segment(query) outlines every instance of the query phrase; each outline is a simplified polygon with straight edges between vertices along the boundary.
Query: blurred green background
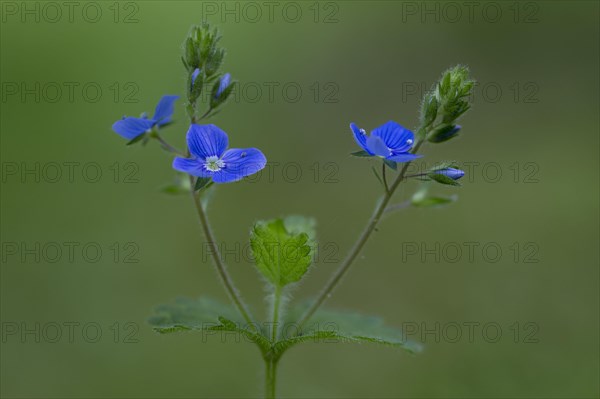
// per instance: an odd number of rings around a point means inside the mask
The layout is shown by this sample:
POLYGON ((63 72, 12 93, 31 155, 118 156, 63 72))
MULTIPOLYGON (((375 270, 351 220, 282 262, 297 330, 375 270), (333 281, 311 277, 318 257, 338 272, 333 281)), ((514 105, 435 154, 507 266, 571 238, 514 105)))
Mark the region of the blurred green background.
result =
MULTIPOLYGON (((460 201, 444 209, 410 209, 386 219, 327 306, 382 316, 391 326, 415 325, 433 330, 438 322, 441 333, 425 335, 426 350, 417 357, 369 345, 308 344, 291 350, 280 364, 279 391, 282 397, 480 398, 599 397, 598 197, 599 5, 596 1, 477 2, 471 13, 464 3, 379 1, 277 2, 272 12, 261 2, 136 1, 80 3, 72 10, 58 2, 61 14, 44 2, 2 2, 1 47, 1 242, 1 395, 8 398, 163 397, 259 397, 262 389, 262 361, 253 346, 212 337, 203 343, 199 334, 157 335, 145 323, 154 306, 180 296, 208 295, 227 301, 203 249, 203 239, 189 198, 164 196, 158 189, 173 180, 170 157, 155 145, 129 147, 109 128, 120 116, 151 112, 162 94, 182 94, 186 79, 179 57, 181 44, 190 26, 206 19, 220 27, 228 53, 224 68, 240 81, 239 93, 213 121, 229 133, 232 146, 261 148, 273 164, 271 177, 219 187, 209 209, 216 235, 229 249, 244 248, 253 221, 294 213, 317 217, 320 243, 329 245, 328 260, 341 260, 369 216, 380 190, 367 161, 347 156, 357 149, 347 125, 352 121, 369 130, 392 118, 409 128, 417 125, 419 97, 449 65, 466 63, 480 84, 475 91, 473 109, 463 119, 463 136, 444 145, 424 146, 427 162, 449 159, 470 163, 462 188, 433 187, 437 194, 459 194, 460 201), (489 342, 479 326, 469 343, 467 326, 454 344, 451 323, 495 323, 503 329, 497 342, 489 342), (464 250, 455 263, 452 242, 464 250), (426 251, 438 244, 440 260, 426 251), (406 253, 407 243, 419 247, 417 254, 406 253), (467 243, 478 243, 470 258, 467 243), (62 335, 54 340, 58 323, 62 335), (93 341, 99 326, 103 335, 93 341)), ((250 262, 229 254, 228 267, 256 314, 264 318, 265 293, 250 262)), ((321 258, 294 296, 301 301, 317 292, 336 265, 321 258)), ((174 113, 178 123, 164 131, 166 138, 182 148, 186 126, 182 100, 174 113)), ((397 195, 400 202, 417 186, 411 183, 397 195)))

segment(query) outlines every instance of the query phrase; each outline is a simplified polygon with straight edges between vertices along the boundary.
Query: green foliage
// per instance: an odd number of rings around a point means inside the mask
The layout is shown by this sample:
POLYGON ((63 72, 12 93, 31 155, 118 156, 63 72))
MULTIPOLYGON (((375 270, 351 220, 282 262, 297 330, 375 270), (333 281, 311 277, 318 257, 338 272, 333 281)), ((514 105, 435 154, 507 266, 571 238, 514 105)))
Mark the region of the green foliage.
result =
POLYGON ((264 355, 271 348, 271 343, 258 330, 247 325, 240 319, 234 309, 215 300, 208 298, 191 299, 182 297, 177 299, 172 303, 157 306, 155 310, 157 314, 149 318, 148 322, 156 332, 163 334, 186 331, 213 331, 236 332, 256 344, 264 355))
POLYGON ((421 105, 420 120, 420 126, 417 131, 416 135, 419 140, 427 140, 433 143, 441 143, 457 136, 460 126, 456 125, 455 121, 469 109, 472 92, 475 82, 470 76, 469 68, 461 65, 458 65, 445 71, 437 83, 433 86, 432 90, 425 94, 421 105))
POLYGON ((286 350, 299 343, 308 342, 349 343, 373 343, 402 349, 412 354, 420 352, 422 348, 420 344, 405 339, 403 334, 400 330, 387 326, 380 317, 368 316, 353 312, 342 312, 323 309, 316 312, 305 326, 299 332, 294 321, 298 319, 305 309, 305 306, 298 306, 288 313, 287 321, 282 329, 285 334, 280 341, 273 345, 273 353, 277 356, 281 356, 286 350))
POLYGON ((288 215, 283 220, 285 228, 290 234, 297 234, 304 233, 308 235, 309 241, 316 241, 316 219, 311 217, 306 217, 299 215, 288 215))
POLYGON ((288 231, 282 218, 256 223, 251 233, 250 242, 254 259, 258 270, 274 287, 281 288, 289 284, 299 281, 307 271, 312 261, 312 249, 309 242, 309 235, 305 232, 296 233, 288 231))
POLYGON ((230 320, 235 320, 239 322, 237 314, 234 309, 210 298, 204 298, 193 299, 182 297, 176 299, 174 303, 160 305, 155 308, 156 315, 149 318, 148 321, 155 331, 161 333, 168 333, 189 330, 205 330, 218 324, 219 317, 225 317, 230 320))
POLYGON ((428 194, 428 185, 424 184, 412 197, 410 201, 413 206, 418 207, 438 207, 450 204, 457 200, 457 196, 455 195, 447 197, 439 196, 432 196, 428 194))

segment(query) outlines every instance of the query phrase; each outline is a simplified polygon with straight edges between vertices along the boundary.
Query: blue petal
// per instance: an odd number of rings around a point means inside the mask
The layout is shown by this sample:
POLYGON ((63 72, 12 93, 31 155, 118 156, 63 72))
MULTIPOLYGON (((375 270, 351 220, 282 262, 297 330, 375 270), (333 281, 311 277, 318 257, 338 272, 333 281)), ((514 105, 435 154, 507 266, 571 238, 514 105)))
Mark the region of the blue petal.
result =
POLYGON ((411 149, 414 142, 414 136, 412 132, 394 121, 388 121, 388 122, 372 131, 372 135, 380 137, 385 142, 386 146, 394 152, 406 152, 411 149))
POLYGON ((142 134, 153 127, 155 121, 143 118, 127 117, 116 122, 112 125, 112 129, 117 133, 126 139, 131 140, 142 134))
POLYGON ((208 171, 204 168, 204 164, 203 161, 196 159, 190 159, 186 158, 176 157, 173 162, 172 167, 176 170, 195 176, 200 177, 208 177, 212 176, 212 172, 208 171))
POLYGON ((456 180, 460 179, 464 176, 465 172, 459 169, 451 168, 446 168, 434 172, 437 174, 441 174, 451 178, 451 179, 456 180))
POLYGON ((222 93, 229 85, 231 76, 229 73, 227 73, 221 78, 219 86, 215 95, 216 98, 218 98, 222 93))
POLYGON ((422 157, 422 155, 406 153, 401 153, 403 154, 396 154, 389 157, 386 159, 396 162, 409 162, 415 159, 422 157))
POLYGON ((157 121, 159 126, 163 125, 170 122, 172 115, 174 111, 174 102, 180 97, 173 95, 164 95, 160 100, 156 107, 155 112, 153 119, 157 121))
POLYGON ((391 151, 386 145, 382 138, 374 135, 371 135, 367 140, 366 144, 368 148, 370 153, 387 158, 391 155, 391 151))
POLYGON ((200 74, 201 70, 198 68, 196 68, 193 72, 191 78, 191 88, 193 88, 194 83, 199 74, 200 74))
POLYGON ((202 125, 192 124, 187 133, 187 142, 190 152, 195 156, 203 160, 210 156, 216 156, 221 158, 228 145, 228 137, 226 133, 215 125, 211 124, 207 125, 202 125))
POLYGON ((213 180, 216 183, 227 183, 240 180, 245 177, 256 173, 264 168, 266 164, 266 158, 262 152, 255 148, 249 148, 245 149, 230 149, 226 151, 222 158, 225 164, 223 169, 214 173, 213 180))
POLYGON ((368 148, 366 144, 367 138, 366 134, 354 123, 351 123, 350 126, 351 130, 353 131, 354 137, 359 146, 369 153, 369 154, 374 155, 368 148))

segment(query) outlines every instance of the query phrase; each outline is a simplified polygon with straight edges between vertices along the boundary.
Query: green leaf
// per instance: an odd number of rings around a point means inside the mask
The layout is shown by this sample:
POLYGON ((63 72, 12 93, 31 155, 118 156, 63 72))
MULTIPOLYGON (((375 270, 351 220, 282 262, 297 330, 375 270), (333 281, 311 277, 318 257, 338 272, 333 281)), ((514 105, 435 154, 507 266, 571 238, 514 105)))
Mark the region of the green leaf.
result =
POLYGON ((169 333, 178 331, 193 330, 204 330, 216 325, 220 316, 233 320, 237 320, 237 315, 234 309, 215 300, 203 297, 196 299, 182 297, 176 299, 174 303, 160 305, 155 308, 156 314, 148 319, 148 323, 153 326, 154 330, 160 333, 169 333))
POLYGON ((366 151, 362 150, 363 151, 359 151, 351 153, 350 155, 357 157, 371 157, 373 156, 366 151))
POLYGON ((307 217, 299 215, 288 215, 283 220, 285 228, 290 234, 297 234, 304 233, 308 235, 309 240, 314 241, 316 240, 316 219, 311 217, 307 217))
POLYGON ((251 330, 247 328, 241 328, 239 324, 232 321, 224 317, 220 316, 218 319, 220 323, 219 325, 208 327, 207 330, 212 331, 218 331, 235 332, 240 334, 244 336, 256 344, 257 344, 262 353, 265 354, 271 349, 271 342, 263 335, 255 331, 251 330))
POLYGON ((429 187, 429 183, 425 183, 415 192, 410 200, 411 205, 418 207, 438 207, 450 204, 457 201, 458 198, 455 194, 449 197, 433 196, 428 195, 429 187))
POLYGON ((235 332, 247 338, 258 345, 259 349, 265 354, 270 348, 270 342, 261 334, 243 322, 233 308, 209 298, 192 299, 188 298, 178 298, 174 303, 157 306, 155 310, 157 314, 149 318, 148 322, 155 331, 162 334, 185 331, 216 331, 235 332))
POLYGON ((287 230, 282 219, 259 222, 253 228, 250 239, 251 247, 256 266, 260 273, 274 286, 280 288, 300 280, 307 271, 312 261, 312 249, 309 243, 309 237, 307 233, 293 234, 287 230))
POLYGON ((431 196, 429 197, 425 197, 418 200, 412 200, 411 203, 413 206, 420 207, 438 207, 450 204, 457 201, 457 196, 444 197, 439 197, 431 196))
POLYGON ((288 312, 287 321, 281 330, 287 335, 274 345, 273 352, 278 356, 296 344, 306 342, 317 342, 366 343, 374 343, 403 349, 410 353, 419 353, 422 349, 420 344, 407 340, 401 330, 387 326, 381 318, 359 314, 354 312, 342 312, 323 309, 316 312, 305 326, 299 332, 294 321, 299 319, 307 306, 298 306, 288 312))

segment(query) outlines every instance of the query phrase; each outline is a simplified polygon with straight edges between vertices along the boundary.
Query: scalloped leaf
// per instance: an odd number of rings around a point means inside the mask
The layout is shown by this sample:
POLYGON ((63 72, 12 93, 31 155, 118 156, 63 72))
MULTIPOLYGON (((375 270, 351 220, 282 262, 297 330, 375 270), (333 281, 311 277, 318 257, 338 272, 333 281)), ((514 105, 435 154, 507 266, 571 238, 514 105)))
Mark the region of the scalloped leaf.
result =
POLYGON ((301 306, 293 309, 289 312, 283 331, 287 333, 287 337, 285 337, 273 346, 273 350, 276 356, 280 356, 287 350, 298 343, 309 342, 321 342, 325 341, 347 343, 373 343, 402 349, 412 354, 418 353, 423 349, 421 344, 406 339, 400 330, 386 325, 382 319, 378 317, 365 315, 354 312, 345 312, 323 309, 316 312, 307 324, 302 328, 301 335, 293 336, 299 331, 295 328, 295 323, 289 320, 297 320, 307 306, 301 306))
POLYGON ((230 320, 241 322, 238 318, 237 314, 233 308, 210 298, 204 297, 193 299, 185 297, 181 297, 176 299, 173 303, 158 305, 155 309, 156 314, 149 318, 148 322, 156 332, 163 333, 167 333, 190 330, 205 330, 219 324, 219 317, 223 317, 230 320))

